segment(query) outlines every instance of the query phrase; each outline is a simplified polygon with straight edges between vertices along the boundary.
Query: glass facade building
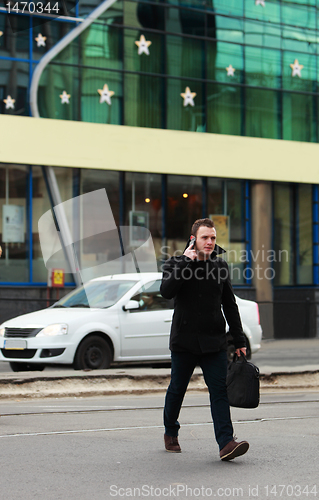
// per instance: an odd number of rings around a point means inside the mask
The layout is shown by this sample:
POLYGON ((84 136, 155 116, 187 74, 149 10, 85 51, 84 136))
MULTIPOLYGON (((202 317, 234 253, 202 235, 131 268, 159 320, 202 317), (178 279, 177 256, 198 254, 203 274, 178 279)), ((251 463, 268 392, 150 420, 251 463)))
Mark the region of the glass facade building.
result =
MULTIPOLYGON (((233 146, 233 138, 260 138, 278 142, 319 143, 318 97, 319 0, 193 0, 151 1, 117 0, 76 37, 54 53, 55 47, 75 30, 100 4, 95 0, 90 3, 84 1, 60 3, 60 17, 8 11, 0 6, 0 116, 29 117, 31 127, 35 108, 43 119, 69 121, 70 143, 78 133, 74 122, 126 127, 137 128, 192 133, 191 137, 225 135, 225 156, 233 146), (35 94, 32 89, 37 69, 48 55, 38 79, 35 94)), ((152 167, 156 150, 149 152, 149 171, 135 170, 128 163, 123 170, 114 160, 96 168, 29 161, 19 162, 0 156, 0 243, 5 251, 0 263, 0 286, 46 287, 47 275, 40 248, 37 221, 52 205, 43 166, 53 166, 62 201, 105 187, 116 224, 130 225, 130 211, 146 212, 159 266, 169 255, 183 250, 192 221, 208 215, 228 227, 223 241, 238 293, 270 306, 276 317, 276 305, 289 299, 291 291, 311 290, 311 302, 319 284, 318 261, 318 179, 292 181, 289 175, 264 177, 266 186, 261 195, 253 173, 249 176, 215 163, 212 150, 212 163, 205 173, 192 173, 152 167), (21 241, 8 242, 3 238, 7 205, 19 206, 23 224, 21 241), (263 253, 263 276, 256 278, 256 263, 263 253), (269 225, 266 235, 255 237, 264 222, 269 225), (262 196, 264 206, 257 205, 262 196), (266 221, 262 216, 269 209, 266 221)), ((88 248, 83 248, 83 258, 98 259, 88 248)), ((263 179, 257 155, 255 160, 257 179, 263 179)), ((74 286, 73 275, 67 275, 67 286, 74 286)), ((137 154, 145 145, 142 139, 136 145, 137 154)), ((87 137, 88 157, 92 145, 87 137)), ((282 161, 290 162, 289 151, 282 161)), ((281 336, 278 326, 275 336, 281 336)))

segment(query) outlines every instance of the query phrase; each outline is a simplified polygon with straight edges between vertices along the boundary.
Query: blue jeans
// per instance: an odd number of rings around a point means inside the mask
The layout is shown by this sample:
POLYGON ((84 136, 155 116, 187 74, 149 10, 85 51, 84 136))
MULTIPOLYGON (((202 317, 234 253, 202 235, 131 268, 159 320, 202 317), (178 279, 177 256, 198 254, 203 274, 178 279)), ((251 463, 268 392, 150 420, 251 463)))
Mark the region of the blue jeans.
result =
POLYGON ((216 440, 220 450, 233 439, 234 433, 230 415, 230 410, 227 395, 226 383, 227 365, 227 354, 225 350, 213 353, 198 355, 186 352, 171 352, 171 380, 166 394, 164 412, 164 423, 166 435, 176 437, 181 426, 179 425, 178 418, 184 397, 191 377, 196 366, 199 365, 202 370, 205 382, 209 390, 211 410, 216 440))

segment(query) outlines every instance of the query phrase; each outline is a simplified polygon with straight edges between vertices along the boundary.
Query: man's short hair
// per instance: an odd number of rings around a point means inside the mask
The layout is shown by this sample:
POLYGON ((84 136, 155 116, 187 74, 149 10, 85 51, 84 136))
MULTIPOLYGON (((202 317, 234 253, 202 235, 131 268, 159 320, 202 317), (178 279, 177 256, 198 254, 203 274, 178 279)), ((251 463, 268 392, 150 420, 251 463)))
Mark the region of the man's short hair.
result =
POLYGON ((215 228, 214 221, 208 218, 203 218, 205 219, 200 219, 196 220, 192 226, 191 230, 191 234, 196 237, 197 232, 199 228, 199 227, 204 226, 211 228, 215 228))

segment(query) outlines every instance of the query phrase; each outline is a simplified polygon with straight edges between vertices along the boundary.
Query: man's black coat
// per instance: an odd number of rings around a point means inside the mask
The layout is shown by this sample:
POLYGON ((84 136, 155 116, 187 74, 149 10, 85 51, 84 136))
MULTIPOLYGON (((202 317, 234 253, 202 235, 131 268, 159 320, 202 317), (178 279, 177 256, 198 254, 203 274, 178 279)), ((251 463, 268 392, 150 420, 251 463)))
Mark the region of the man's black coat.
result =
POLYGON ((228 324, 230 333, 234 340, 235 348, 246 347, 245 338, 229 275, 229 271, 227 263, 217 255, 215 250, 207 261, 193 261, 185 255, 170 258, 163 266, 163 277, 160 290, 163 297, 169 299, 174 298, 174 312, 171 329, 170 340, 170 351, 189 352, 196 354, 215 352, 227 348, 225 329, 225 320, 222 312, 222 308, 228 324))

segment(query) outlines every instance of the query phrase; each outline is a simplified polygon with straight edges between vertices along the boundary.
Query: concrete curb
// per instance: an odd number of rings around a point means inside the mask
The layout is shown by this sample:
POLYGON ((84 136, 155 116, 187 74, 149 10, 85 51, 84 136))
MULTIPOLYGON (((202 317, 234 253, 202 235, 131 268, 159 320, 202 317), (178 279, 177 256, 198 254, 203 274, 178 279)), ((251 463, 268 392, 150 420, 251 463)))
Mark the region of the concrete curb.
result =
MULTIPOLYGON (((8 374, 0 378, 0 399, 25 398, 37 398, 80 397, 126 394, 141 394, 153 392, 165 392, 170 380, 170 369, 156 369, 151 371, 146 369, 128 370, 120 370, 112 369, 107 372, 103 371, 81 372, 64 372, 57 374, 51 373, 46 375, 29 372, 8 374)), ((260 375, 260 382, 261 392, 277 391, 282 390, 308 390, 319 391, 319 370, 311 371, 307 370, 300 372, 277 372, 260 375)), ((202 374, 197 368, 190 382, 188 390, 195 391, 202 391, 207 390, 202 374)))

